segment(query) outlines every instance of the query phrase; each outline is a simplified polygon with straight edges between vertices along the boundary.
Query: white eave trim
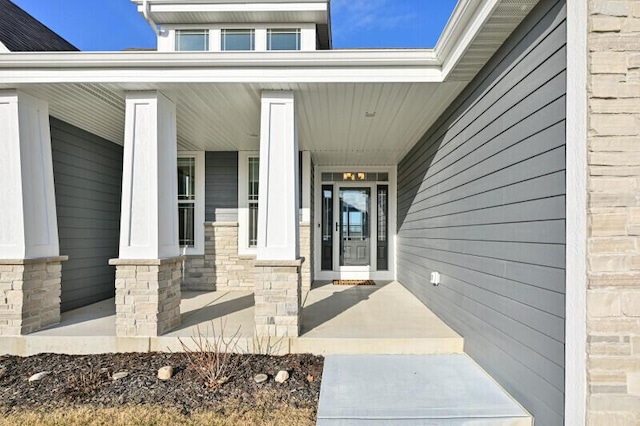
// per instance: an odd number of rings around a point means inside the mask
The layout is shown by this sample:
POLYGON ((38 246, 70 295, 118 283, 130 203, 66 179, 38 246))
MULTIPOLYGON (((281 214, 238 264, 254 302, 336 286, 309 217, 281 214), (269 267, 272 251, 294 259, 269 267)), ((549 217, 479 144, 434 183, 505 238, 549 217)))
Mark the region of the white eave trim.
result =
POLYGON ((25 53, 0 56, 0 80, 3 84, 46 83, 97 83, 186 82, 190 83, 237 82, 290 82, 294 83, 323 82, 442 82, 441 67, 432 50, 341 50, 302 52, 202 52, 194 53, 172 52, 127 52, 95 53, 91 52, 69 53, 25 53))
MULTIPOLYGON (((460 0, 435 49, 400 49, 338 50, 303 52, 202 52, 194 53, 172 52, 118 52, 34 53, 0 55, 0 88, 17 84, 34 83, 214 83, 218 82, 257 83, 347 83, 356 82, 369 83, 402 82, 413 83, 445 81, 481 31, 498 6, 506 0, 460 0)), ((260 6, 268 4, 284 7, 299 3, 309 8, 316 4, 326 4, 324 0, 301 0, 294 2, 285 0, 261 1, 260 6)), ((178 4, 175 0, 151 0, 149 6, 164 5, 178 4)), ((219 3, 241 5, 247 0, 220 0, 219 3)), ((189 4, 198 4, 200 0, 191 0, 189 4)), ((133 1, 142 6, 142 0, 133 1)), ((215 0, 206 0, 209 5, 215 0)))

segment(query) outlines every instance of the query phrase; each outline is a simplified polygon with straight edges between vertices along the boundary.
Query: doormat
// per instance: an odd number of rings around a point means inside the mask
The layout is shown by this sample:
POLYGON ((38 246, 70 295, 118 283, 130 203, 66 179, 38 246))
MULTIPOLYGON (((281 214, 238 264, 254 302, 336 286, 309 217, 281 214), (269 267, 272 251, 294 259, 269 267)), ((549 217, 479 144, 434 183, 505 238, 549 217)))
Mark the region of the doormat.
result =
POLYGON ((374 286, 376 285, 375 281, 371 280, 334 280, 332 285, 349 286, 374 286))

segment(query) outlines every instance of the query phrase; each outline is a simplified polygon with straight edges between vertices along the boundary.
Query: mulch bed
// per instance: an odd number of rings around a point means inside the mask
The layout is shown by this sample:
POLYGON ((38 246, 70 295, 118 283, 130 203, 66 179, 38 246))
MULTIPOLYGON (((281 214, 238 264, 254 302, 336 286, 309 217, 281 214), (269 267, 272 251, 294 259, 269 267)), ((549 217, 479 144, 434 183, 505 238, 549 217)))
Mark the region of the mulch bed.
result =
POLYGON ((150 353, 146 354, 116 354, 81 356, 45 354, 25 358, 9 356, 0 356, 0 414, 7 414, 16 410, 87 406, 102 407, 117 407, 128 404, 161 405, 167 407, 176 407, 185 415, 196 411, 213 409, 234 400, 245 406, 264 406, 265 400, 274 406, 285 405, 297 408, 317 409, 324 358, 311 355, 289 355, 280 357, 260 355, 234 355, 242 365, 229 381, 216 389, 207 388, 202 380, 188 364, 183 354, 150 353), (157 378, 157 370, 166 365, 173 365, 174 377, 164 383, 157 378), (291 377, 282 385, 273 379, 280 370, 287 370, 291 377), (39 381, 28 383, 29 376, 44 371, 52 372, 39 381), (254 376, 260 373, 268 374, 269 379, 266 383, 256 384, 254 376), (129 374, 126 378, 115 381, 111 378, 113 373, 127 370, 129 374))

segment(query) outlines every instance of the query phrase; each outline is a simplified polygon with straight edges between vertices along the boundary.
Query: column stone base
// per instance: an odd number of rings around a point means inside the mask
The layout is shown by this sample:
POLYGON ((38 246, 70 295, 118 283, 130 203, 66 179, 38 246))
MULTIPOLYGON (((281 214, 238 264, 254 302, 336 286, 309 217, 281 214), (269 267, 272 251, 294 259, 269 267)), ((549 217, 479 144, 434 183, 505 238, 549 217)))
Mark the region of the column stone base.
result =
POLYGON ((292 337, 299 336, 301 324, 301 267, 303 259, 293 261, 268 261, 260 260, 255 263, 256 274, 255 281, 255 313, 256 335, 261 336, 292 337))
POLYGON ((183 256, 166 259, 150 260, 112 259, 109 264, 116 266, 116 335, 120 337, 154 337, 162 335, 180 325, 181 319, 180 313, 182 269, 183 256))
POLYGON ((8 260, 0 259, 0 336, 18 336, 28 334, 60 322, 60 315, 62 262, 69 259, 65 256, 47 258, 8 260))

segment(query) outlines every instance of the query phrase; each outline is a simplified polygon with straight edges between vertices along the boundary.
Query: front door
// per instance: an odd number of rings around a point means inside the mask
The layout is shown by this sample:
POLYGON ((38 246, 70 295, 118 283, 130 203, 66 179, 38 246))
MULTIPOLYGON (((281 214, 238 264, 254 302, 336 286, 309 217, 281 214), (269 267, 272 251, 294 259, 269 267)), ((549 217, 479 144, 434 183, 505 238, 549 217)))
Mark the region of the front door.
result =
POLYGON ((340 266, 370 266, 371 238, 370 232, 371 188, 356 188, 340 187, 339 192, 339 215, 339 240, 340 244, 339 251, 340 266))
POLYGON ((394 229, 395 217, 393 210, 396 201, 391 198, 391 184, 388 172, 340 172, 320 173, 316 175, 323 181, 316 192, 317 208, 316 212, 317 218, 316 249, 319 253, 316 259, 316 279, 322 280, 331 279, 393 279, 393 249, 390 234, 394 229))

